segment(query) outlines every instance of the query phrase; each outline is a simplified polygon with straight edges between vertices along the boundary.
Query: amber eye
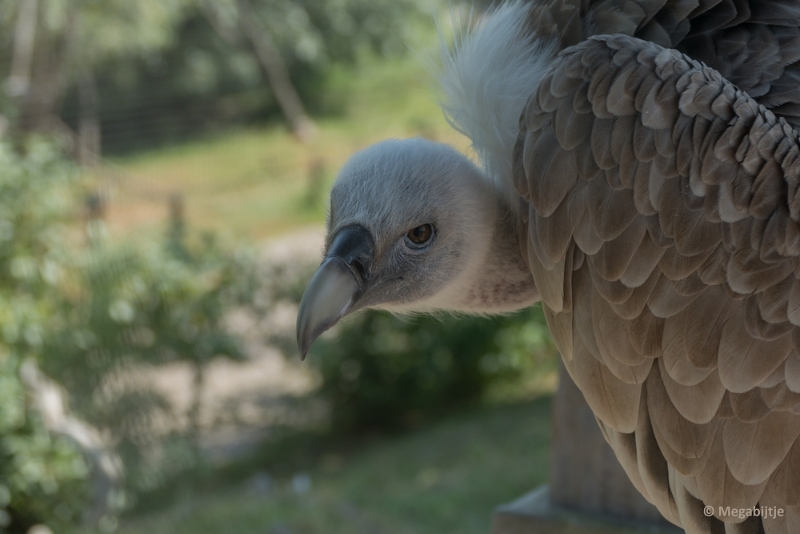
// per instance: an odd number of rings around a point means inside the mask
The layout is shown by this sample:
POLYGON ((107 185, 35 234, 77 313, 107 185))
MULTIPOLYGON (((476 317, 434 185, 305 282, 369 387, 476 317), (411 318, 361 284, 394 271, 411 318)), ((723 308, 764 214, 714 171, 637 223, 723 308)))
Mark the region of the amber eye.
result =
POLYGON ((433 228, 431 224, 425 224, 414 228, 407 233, 407 237, 411 242, 414 245, 420 246, 426 244, 431 238, 433 234, 433 228))

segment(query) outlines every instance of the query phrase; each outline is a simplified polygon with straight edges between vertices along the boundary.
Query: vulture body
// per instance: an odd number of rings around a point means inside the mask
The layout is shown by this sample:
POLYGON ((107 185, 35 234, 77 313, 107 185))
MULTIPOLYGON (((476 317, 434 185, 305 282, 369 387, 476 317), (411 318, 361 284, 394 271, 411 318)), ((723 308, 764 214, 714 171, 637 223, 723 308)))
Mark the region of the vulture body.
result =
POLYGON ((540 302, 567 369, 594 412, 603 433, 634 485, 668 520, 692 533, 800 534, 800 142, 800 4, 790 0, 547 0, 530 4, 515 2, 498 7, 446 51, 442 76, 447 113, 455 127, 471 137, 483 170, 445 146, 420 140, 383 142, 355 155, 342 170, 332 193, 326 258, 305 293, 298 318, 298 341, 303 355, 315 337, 350 312, 367 307, 407 311, 455 310, 471 313, 502 313, 540 302))

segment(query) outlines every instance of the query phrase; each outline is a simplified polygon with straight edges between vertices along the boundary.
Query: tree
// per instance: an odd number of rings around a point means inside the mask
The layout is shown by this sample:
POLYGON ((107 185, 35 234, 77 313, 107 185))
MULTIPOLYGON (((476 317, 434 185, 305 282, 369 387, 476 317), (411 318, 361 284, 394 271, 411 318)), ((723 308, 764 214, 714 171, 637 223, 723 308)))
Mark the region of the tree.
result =
POLYGON ((297 90, 292 84, 285 64, 268 30, 258 22, 257 16, 248 0, 239 0, 229 3, 227 11, 221 3, 206 0, 201 3, 201 8, 211 24, 223 38, 232 44, 238 44, 241 35, 246 40, 260 64, 286 120, 294 135, 302 142, 310 142, 316 134, 316 126, 307 114, 297 90))
POLYGON ((64 127, 57 118, 57 110, 67 88, 75 82, 81 95, 82 112, 80 132, 70 139, 80 160, 89 161, 89 154, 100 154, 99 127, 97 120, 97 91, 92 73, 97 66, 113 57, 140 54, 166 46, 175 33, 175 26, 181 19, 188 0, 140 0, 133 2, 122 0, 0 0, 0 10, 17 15, 0 19, 0 31, 9 31, 12 24, 14 37, 11 49, 11 70, 5 82, 5 91, 16 104, 16 126, 18 130, 47 132, 64 131, 64 127))

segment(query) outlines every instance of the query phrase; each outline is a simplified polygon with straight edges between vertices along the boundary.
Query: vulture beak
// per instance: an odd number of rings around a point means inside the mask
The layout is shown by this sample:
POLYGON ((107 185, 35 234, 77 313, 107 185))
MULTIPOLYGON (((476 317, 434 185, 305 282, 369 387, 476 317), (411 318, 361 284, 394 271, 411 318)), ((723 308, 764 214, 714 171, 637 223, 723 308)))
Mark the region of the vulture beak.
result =
POLYGON ((329 329, 354 310, 354 306, 364 294, 368 286, 371 265, 374 257, 374 242, 370 233, 362 226, 351 226, 340 229, 333 238, 325 258, 304 292, 299 308, 297 320, 297 341, 301 359, 304 359, 313 341, 325 331, 329 329))

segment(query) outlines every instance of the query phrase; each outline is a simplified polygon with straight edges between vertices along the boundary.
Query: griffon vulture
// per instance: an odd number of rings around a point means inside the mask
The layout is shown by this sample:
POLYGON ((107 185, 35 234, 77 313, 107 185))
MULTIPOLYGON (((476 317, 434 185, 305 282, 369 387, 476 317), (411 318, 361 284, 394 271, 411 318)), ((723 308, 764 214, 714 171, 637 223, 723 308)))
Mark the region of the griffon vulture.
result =
POLYGON ((602 431, 636 488, 670 521, 692 533, 743 532, 800 534, 800 145, 800 4, 794 0, 544 0, 507 3, 491 12, 445 51, 442 73, 446 113, 455 127, 471 138, 482 168, 447 146, 419 139, 384 141, 354 155, 343 168, 332 191, 325 258, 303 296, 298 318, 298 344, 303 355, 317 336, 346 315, 364 307, 409 312, 444 310, 487 314, 514 311, 541 300, 551 333, 569 372, 596 415, 602 431), (737 510, 770 507, 784 513, 746 519, 737 510))

